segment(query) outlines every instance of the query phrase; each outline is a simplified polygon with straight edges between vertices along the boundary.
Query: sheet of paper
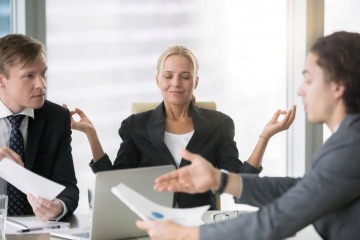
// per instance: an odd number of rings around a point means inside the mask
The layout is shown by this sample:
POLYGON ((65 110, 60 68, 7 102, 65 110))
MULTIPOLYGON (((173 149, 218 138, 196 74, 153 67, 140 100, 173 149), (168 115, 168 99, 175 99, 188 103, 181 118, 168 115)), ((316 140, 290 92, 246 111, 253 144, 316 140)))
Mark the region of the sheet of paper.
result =
POLYGON ((6 225, 6 234, 19 234, 21 230, 30 229, 31 229, 28 233, 32 233, 37 232, 35 233, 44 232, 49 232, 55 229, 62 228, 68 228, 70 227, 70 223, 66 222, 46 221, 42 221, 38 220, 36 216, 10 216, 12 217, 7 216, 6 225))
POLYGON ((10 159, 5 158, 0 161, 0 176, 5 180, 26 194, 30 193, 36 197, 40 197, 49 200, 53 199, 66 188, 64 186, 47 179, 34 173, 19 165, 10 159))
POLYGON ((134 212, 141 218, 144 220, 171 220, 180 224, 187 226, 198 226, 204 223, 201 219, 203 214, 209 207, 208 205, 194 208, 180 209, 175 209, 162 206, 155 203, 146 198, 142 195, 122 183, 121 183, 111 189, 112 192, 121 200, 134 212))

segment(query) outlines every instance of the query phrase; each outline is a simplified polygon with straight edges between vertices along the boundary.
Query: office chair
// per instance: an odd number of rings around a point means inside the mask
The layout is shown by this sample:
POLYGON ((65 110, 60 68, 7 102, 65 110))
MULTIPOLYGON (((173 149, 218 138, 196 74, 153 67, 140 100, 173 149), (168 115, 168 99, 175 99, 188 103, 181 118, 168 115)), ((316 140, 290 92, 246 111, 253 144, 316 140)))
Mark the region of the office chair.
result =
MULTIPOLYGON (((160 103, 161 102, 134 102, 132 105, 132 113, 134 114, 151 110, 155 109, 160 103)), ((195 105, 200 108, 203 108, 212 110, 216 110, 216 104, 215 102, 205 101, 199 101, 201 102, 196 102, 195 105)))
MULTIPOLYGON (((134 114, 138 113, 143 112, 154 109, 161 103, 159 102, 134 102, 132 105, 132 113, 134 114)), ((200 102, 196 102, 195 105, 200 108, 203 108, 212 110, 216 110, 216 103, 211 101, 198 101, 200 102)), ((217 210, 221 210, 221 202, 220 195, 215 194, 215 199, 216 197, 215 202, 216 208, 217 210)))

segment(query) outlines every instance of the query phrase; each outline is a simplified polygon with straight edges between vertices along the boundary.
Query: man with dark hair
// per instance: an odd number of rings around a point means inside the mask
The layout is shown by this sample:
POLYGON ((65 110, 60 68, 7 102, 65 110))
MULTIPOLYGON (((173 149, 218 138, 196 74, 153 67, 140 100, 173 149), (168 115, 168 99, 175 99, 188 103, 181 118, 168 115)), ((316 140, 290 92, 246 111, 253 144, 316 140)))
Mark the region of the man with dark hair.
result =
POLYGON ((45 99, 46 87, 46 73, 47 69, 44 46, 38 41, 30 37, 19 34, 11 34, 0 38, 0 160, 6 157, 16 162, 31 171, 66 187, 52 202, 41 198, 37 198, 30 194, 27 196, 11 185, 0 178, 0 192, 9 195, 8 215, 16 215, 34 214, 41 220, 58 220, 72 214, 78 205, 79 196, 70 145, 71 141, 70 114, 68 110, 45 99))
POLYGON ((162 191, 182 191, 192 193, 205 191, 211 189, 232 194, 236 202, 254 205, 259 207, 259 211, 249 214, 241 215, 236 219, 214 224, 203 225, 199 228, 182 226, 170 221, 137 221, 138 227, 148 231, 149 236, 154 239, 204 239, 208 240, 217 239, 282 239, 292 235, 309 224, 313 224, 317 232, 325 239, 344 240, 359 239, 360 235, 359 223, 360 219, 360 33, 338 32, 331 35, 318 39, 310 50, 305 63, 304 73, 304 81, 297 93, 302 98, 308 121, 316 123, 325 123, 333 134, 324 144, 313 157, 311 169, 303 178, 277 177, 261 177, 243 174, 224 173, 208 164, 202 157, 184 150, 183 158, 193 162, 188 166, 177 170, 156 179, 155 189, 162 191))

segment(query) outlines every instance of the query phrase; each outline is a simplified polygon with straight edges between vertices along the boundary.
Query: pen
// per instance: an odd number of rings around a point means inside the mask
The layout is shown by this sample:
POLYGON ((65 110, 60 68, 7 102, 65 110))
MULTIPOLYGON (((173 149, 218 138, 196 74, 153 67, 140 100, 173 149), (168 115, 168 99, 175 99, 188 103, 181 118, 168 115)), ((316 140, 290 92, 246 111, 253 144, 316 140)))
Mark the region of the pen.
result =
POLYGON ((49 229, 58 229, 62 226, 58 225, 54 225, 52 226, 41 227, 35 228, 30 228, 19 230, 19 231, 23 233, 33 231, 35 231, 49 229))

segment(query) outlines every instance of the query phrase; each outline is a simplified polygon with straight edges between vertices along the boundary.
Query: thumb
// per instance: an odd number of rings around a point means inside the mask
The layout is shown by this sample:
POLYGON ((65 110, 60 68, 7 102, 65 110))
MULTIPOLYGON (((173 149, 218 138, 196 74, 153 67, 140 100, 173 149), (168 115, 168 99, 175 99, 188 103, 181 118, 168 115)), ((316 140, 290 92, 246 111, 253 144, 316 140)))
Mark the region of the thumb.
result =
POLYGON ((146 230, 148 230, 150 227, 151 229, 152 221, 146 221, 138 220, 137 219, 136 224, 139 229, 146 230))
POLYGON ((183 158, 191 162, 192 162, 196 159, 196 155, 198 154, 193 154, 193 153, 185 149, 181 149, 180 152, 181 150, 181 154, 183 158))

